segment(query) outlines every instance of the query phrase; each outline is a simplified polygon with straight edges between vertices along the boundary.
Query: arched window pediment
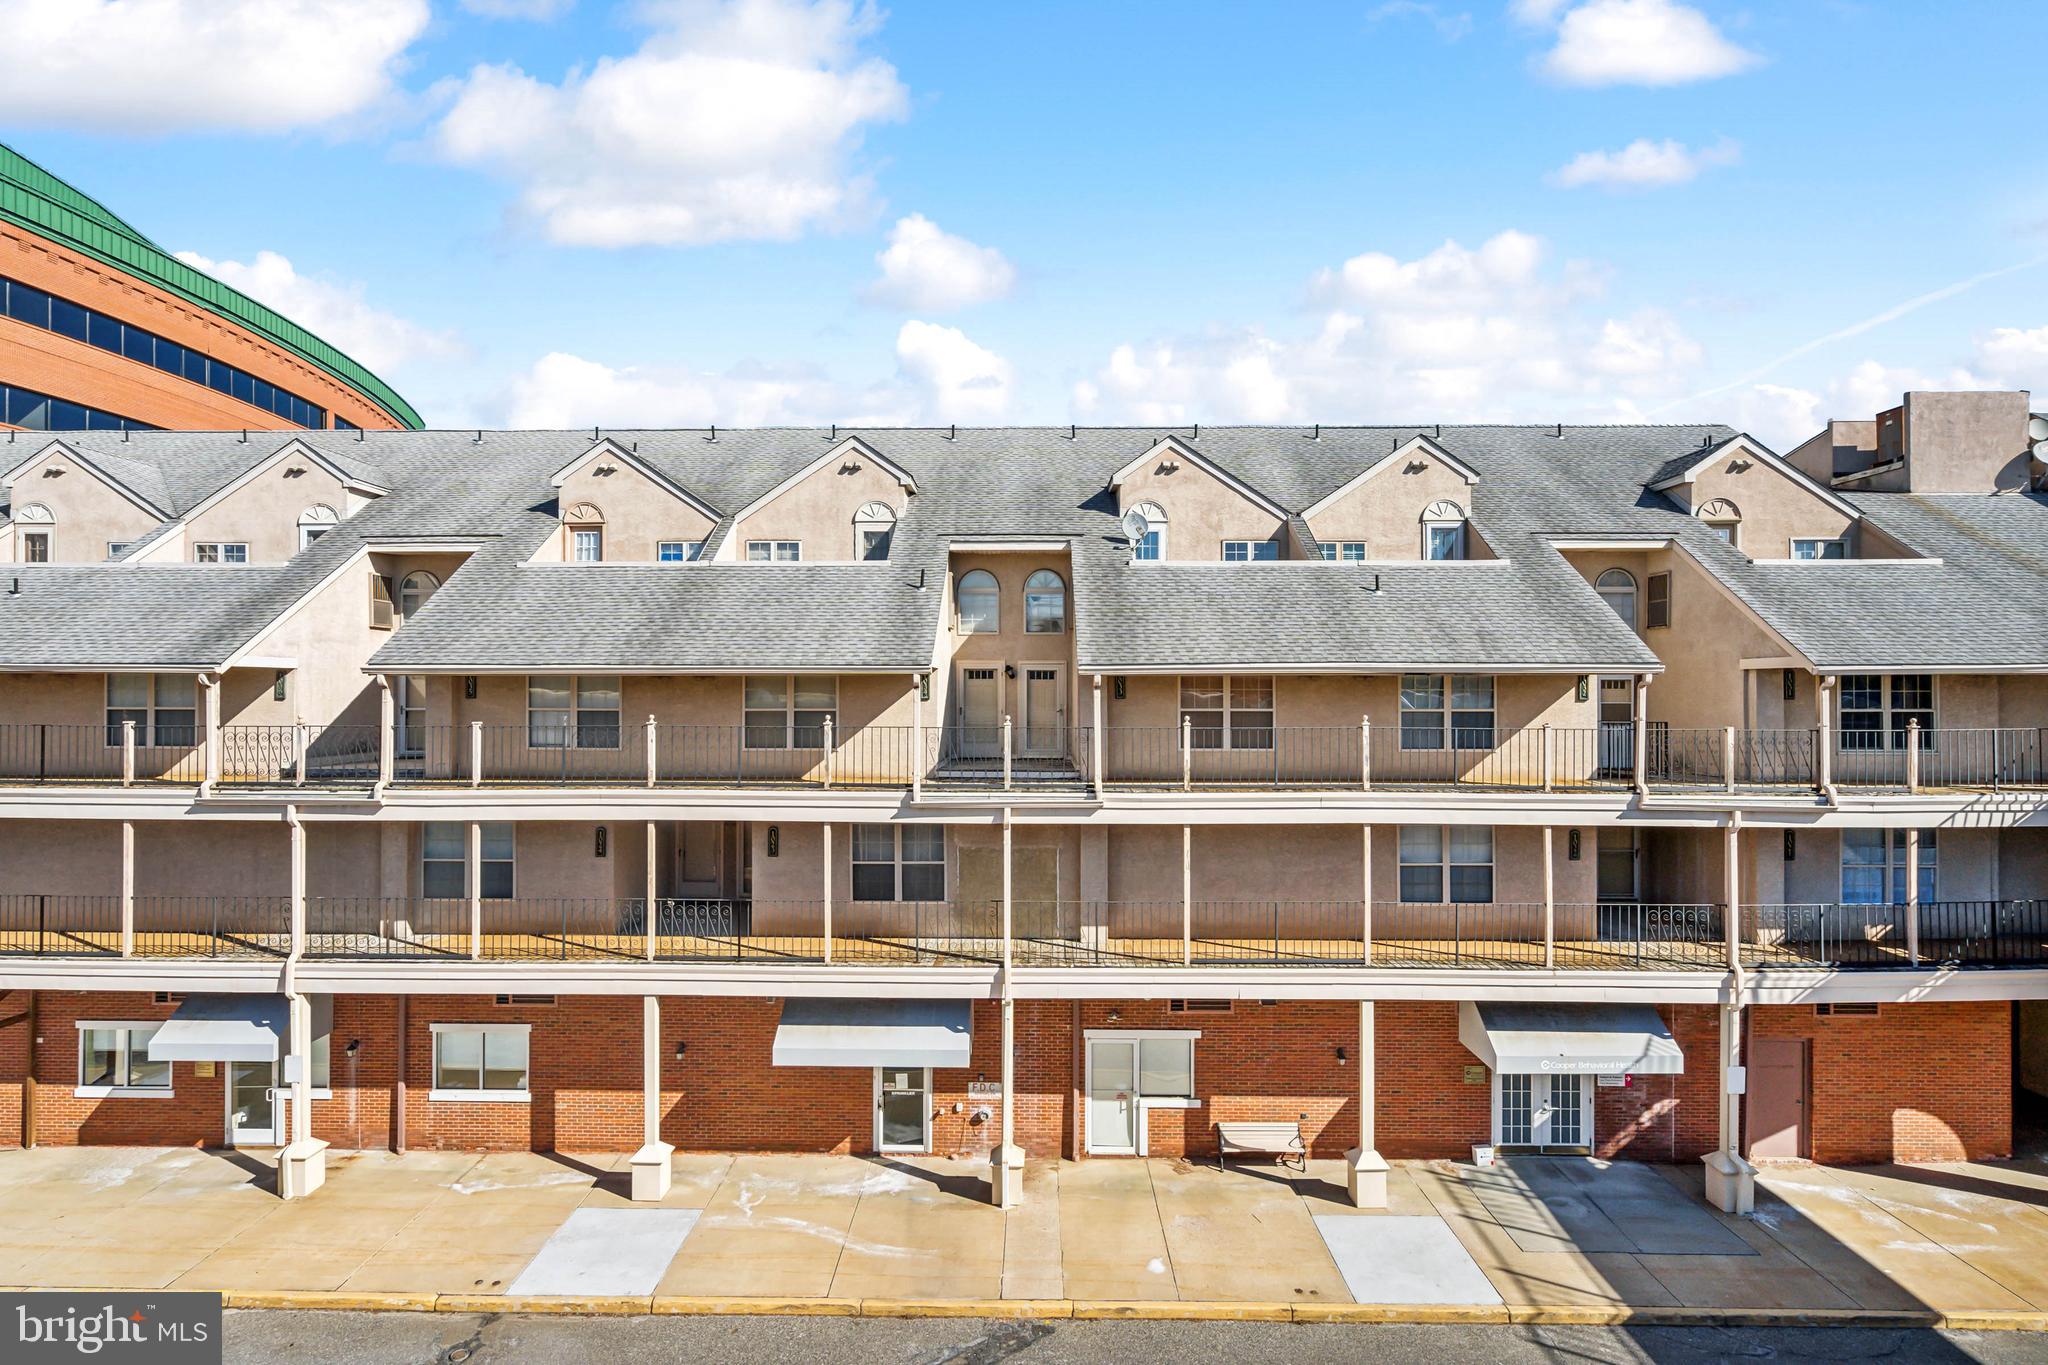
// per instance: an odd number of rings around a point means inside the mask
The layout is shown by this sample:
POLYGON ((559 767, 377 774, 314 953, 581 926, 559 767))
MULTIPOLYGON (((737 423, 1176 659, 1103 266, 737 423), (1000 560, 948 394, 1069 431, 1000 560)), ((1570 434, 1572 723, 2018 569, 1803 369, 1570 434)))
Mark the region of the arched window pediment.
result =
POLYGON ((304 509, 299 516, 298 525, 302 527, 313 526, 333 526, 338 524, 339 516, 333 508, 324 504, 314 504, 304 509))
POLYGON ((18 523, 44 525, 54 524, 56 518, 47 506, 39 503, 31 503, 20 508, 14 514, 14 520, 18 523))
POLYGON ((580 524, 600 524, 604 522, 604 514, 595 504, 588 502, 577 502, 564 511, 562 518, 565 523, 580 524))
POLYGON ((1739 521, 1742 517, 1740 510, 1731 500, 1724 498, 1714 498, 1701 505, 1697 514, 1702 520, 1713 521, 1739 521))
POLYGON ((1139 560, 1164 560, 1167 525, 1167 516, 1163 508, 1155 502, 1144 501, 1134 505, 1123 514, 1122 523, 1133 550, 1133 558, 1139 560))
POLYGON ((1424 509, 1420 520, 1427 523, 1463 522, 1466 518, 1465 511, 1456 503, 1449 500, 1437 500, 1424 509))

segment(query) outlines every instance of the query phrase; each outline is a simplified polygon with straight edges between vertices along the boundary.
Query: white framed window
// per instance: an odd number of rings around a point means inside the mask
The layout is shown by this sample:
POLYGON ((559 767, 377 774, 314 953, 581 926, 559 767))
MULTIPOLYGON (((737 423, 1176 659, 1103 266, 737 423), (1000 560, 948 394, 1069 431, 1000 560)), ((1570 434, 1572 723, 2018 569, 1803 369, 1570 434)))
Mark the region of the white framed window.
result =
POLYGON ((1319 542, 1322 560, 1335 562, 1361 563, 1367 560, 1367 542, 1359 540, 1319 542))
POLYGON ((433 1088, 429 1098, 436 1101, 484 1101, 529 1102, 530 1026, 523 1024, 493 1024, 435 1023, 431 1025, 433 1040, 433 1088))
MULTIPOLYGON (((1848 828, 1841 831, 1840 899, 1843 904, 1905 904, 1908 884, 1905 829, 1848 828)), ((1935 901, 1937 884, 1937 849, 1935 829, 1919 831, 1918 868, 1919 879, 1918 900, 1923 904, 1935 901)))
POLYGON ((760 540, 747 542, 746 557, 749 562, 801 562, 801 542, 793 540, 760 540))
POLYGON ((694 562, 701 556, 703 541, 664 540, 657 543, 657 562, 669 563, 694 562))
POLYGON ((172 1093, 172 1067, 168 1061, 152 1061, 148 1054, 148 1044, 161 1025, 153 1021, 79 1021, 79 1068, 76 1095, 81 1098, 126 1097, 170 1097, 172 1093))
POLYGON ((855 558, 862 561, 887 559, 897 518, 894 510, 884 503, 871 502, 860 506, 854 517, 855 541, 855 558))
POLYGON ((1466 558, 1466 514, 1456 502, 1441 499, 1426 508, 1422 517, 1422 546, 1424 558, 1431 560, 1455 560, 1466 558))
POLYGON ((621 712, 620 678, 615 675, 545 675, 528 677, 528 747, 537 748, 616 749, 620 747, 621 712))
POLYGON ((1184 1108, 1196 1106, 1195 1071, 1195 1044, 1201 1035, 1198 1030, 1122 1030, 1089 1029, 1084 1032, 1088 1043, 1130 1043, 1136 1046, 1134 1094, 1141 1103, 1160 1108, 1184 1108))
POLYGON ((140 746, 187 747, 197 743, 197 679, 189 674, 109 674, 106 678, 106 745, 117 748, 123 745, 123 723, 134 723, 135 743, 140 746))
POLYGON ((601 527, 578 527, 571 530, 571 558, 575 563, 603 562, 604 533, 601 527))
POLYGON ((1491 676, 1402 674, 1400 696, 1400 747, 1404 750, 1482 750, 1494 747, 1495 681, 1491 676))
MULTIPOLYGON (((465 899, 469 893, 466 873, 468 826, 462 822, 426 822, 422 827, 421 852, 421 896, 425 899, 465 899)), ((484 822, 480 828, 479 881, 481 900, 510 899, 514 896, 515 826, 510 822, 484 822)))
POLYGON ((1792 538, 1791 543, 1791 557, 1796 560, 1838 560, 1847 558, 1847 546, 1844 540, 1837 538, 1792 538))
POLYGON ((832 717, 836 729, 836 677, 832 675, 749 675, 743 680, 744 746, 753 749, 820 749, 824 742, 824 722, 832 717))
POLYGON ((1159 504, 1150 501, 1137 503, 1123 515, 1123 524, 1133 549, 1133 559, 1139 561, 1161 561, 1166 558, 1167 538, 1167 515, 1159 504))
POLYGON ((109 541, 107 545, 107 559, 112 560, 120 559, 129 549, 132 542, 120 541, 109 541))
POLYGON ((1923 751, 1935 749, 1935 687, 1933 674, 1876 675, 1844 675, 1840 681, 1840 747, 1842 751, 1905 750, 1909 723, 1918 720, 1920 730, 1920 747, 1923 751))
POLYGON ((339 517, 333 508, 323 504, 315 504, 303 510, 297 521, 299 550, 303 550, 338 524, 339 517))
POLYGON ((440 586, 438 579, 433 574, 423 570, 406 574, 400 585, 399 598, 400 614, 408 620, 417 612, 440 586))
POLYGON ((195 562, 204 563, 244 564, 248 563, 248 547, 246 543, 230 542, 201 542, 194 545, 195 562))
POLYGON ((1493 831, 1491 827, 1402 825, 1399 843, 1399 893, 1403 903, 1490 903, 1493 898, 1493 831))
POLYGON ((1025 633, 1064 633, 1066 628, 1066 588, 1063 578, 1054 570, 1042 569, 1029 574, 1024 585, 1025 633))
POLYGON ((1595 582, 1596 592, 1626 625, 1633 629, 1637 627, 1637 584, 1634 576, 1624 569, 1611 568, 1599 574, 1595 582))
POLYGON ((852 826, 852 898, 856 901, 942 902, 945 898, 946 857, 943 825, 864 823, 852 826))
POLYGON ((1736 548, 1740 548, 1742 515, 1738 507, 1730 500, 1723 498, 1715 498, 1708 501, 1699 508, 1698 515, 1710 534, 1736 548))
POLYGON ((1000 587, 993 573, 978 569, 969 571, 960 578, 957 593, 958 630, 960 634, 998 633, 1000 629, 1000 587))
POLYGON ((1279 547, 1276 541, 1269 540, 1224 540, 1222 544, 1222 557, 1225 562, 1250 562, 1279 560, 1279 547))
POLYGON ((52 534, 46 531, 21 532, 22 560, 27 563, 47 563, 51 561, 52 534))
POLYGON ((1191 749, 1270 750, 1274 747, 1274 679, 1270 676, 1237 676, 1207 675, 1180 678, 1180 711, 1191 749))

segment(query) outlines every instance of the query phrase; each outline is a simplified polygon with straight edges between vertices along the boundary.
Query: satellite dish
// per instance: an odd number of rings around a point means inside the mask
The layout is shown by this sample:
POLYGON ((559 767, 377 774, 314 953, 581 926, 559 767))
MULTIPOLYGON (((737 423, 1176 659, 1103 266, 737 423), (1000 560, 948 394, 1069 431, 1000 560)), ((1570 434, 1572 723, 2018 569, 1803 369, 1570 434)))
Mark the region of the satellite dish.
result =
POLYGON ((2031 417, 2028 428, 2029 441, 2038 442, 2048 439, 2048 416, 2036 416, 2031 417))
POLYGON ((2031 448, 2031 453, 2035 459, 2048 463, 2048 439, 2035 441, 2031 448))

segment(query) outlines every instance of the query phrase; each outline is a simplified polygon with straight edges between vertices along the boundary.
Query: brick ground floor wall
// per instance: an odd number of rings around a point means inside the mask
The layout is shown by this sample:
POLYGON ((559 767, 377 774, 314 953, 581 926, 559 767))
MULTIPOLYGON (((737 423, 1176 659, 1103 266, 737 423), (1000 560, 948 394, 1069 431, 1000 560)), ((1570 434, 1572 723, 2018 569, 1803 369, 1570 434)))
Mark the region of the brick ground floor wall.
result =
MULTIPOLYGON (((1298 1120, 1314 1156, 1337 1157, 1358 1141, 1358 1008, 1352 1003, 1237 1001, 1228 1012, 1174 1011, 1163 1001, 1017 1002, 1016 1133, 1026 1152, 1043 1159, 1086 1148, 1085 1037, 1089 1030, 1195 1029, 1195 1108, 1151 1110, 1146 1151, 1153 1156, 1212 1156, 1217 1121, 1298 1120)), ((641 1143, 641 998, 562 996, 555 1005, 500 1006, 489 996, 412 996, 405 1007, 406 1143, 419 1149, 629 1151, 641 1143), (434 1023, 522 1023, 529 1026, 529 1102, 482 1102, 433 1099, 434 1023)), ((2004 1155, 2011 1146, 2009 1004, 1887 1006, 1877 1018, 1816 1017, 1808 1007, 1752 1009, 1752 1035, 1807 1038, 1813 1046, 1813 1155, 1823 1161, 1931 1160, 2004 1155)), ((778 1068, 769 1063, 781 1000, 688 998, 661 1000, 661 1136, 685 1151, 871 1152, 876 1102, 871 1068, 778 1068)), ((143 993, 38 993, 38 1142, 214 1146, 223 1140, 225 1067, 204 1078, 191 1063, 173 1067, 173 1098, 77 1098, 77 1021, 167 1019, 175 1007, 143 993)), ((1458 1006, 1439 1002, 1381 1002, 1376 1008, 1376 1144, 1387 1158, 1458 1158, 1491 1135, 1491 1078, 1458 1040, 1458 1006)), ((1606 1157, 1687 1162, 1716 1145, 1717 1009, 1669 1005, 1661 1010, 1686 1059, 1686 1074, 1594 1089, 1596 1151, 1606 1157)), ((342 1148, 389 1146, 398 1068, 397 999, 345 995, 334 1000, 330 1097, 314 1101, 314 1133, 342 1148)), ((932 1151, 961 1157, 984 1157, 999 1135, 999 1109, 982 1121, 969 1083, 1000 1079, 1000 1004, 975 1002, 970 1066, 933 1074, 932 1151)), ((17 1145, 28 1040, 25 993, 0 994, 0 1146, 17 1145)))
POLYGON ((1882 1006, 1877 1016, 1817 1015, 1811 1006, 1754 1007, 1750 1012, 1750 1037, 1805 1039, 1810 1053, 1809 1136, 1813 1160, 1845 1164, 1985 1159, 2012 1154, 2011 1003, 1987 1001, 1882 1006))

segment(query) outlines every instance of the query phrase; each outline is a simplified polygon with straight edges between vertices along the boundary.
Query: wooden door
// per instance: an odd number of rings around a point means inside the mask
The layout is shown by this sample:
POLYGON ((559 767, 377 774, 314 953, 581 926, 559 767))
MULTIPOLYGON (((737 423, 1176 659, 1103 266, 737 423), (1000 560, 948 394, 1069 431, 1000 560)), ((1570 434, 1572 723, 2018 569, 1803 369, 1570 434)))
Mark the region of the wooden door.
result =
POLYGON ((1748 1155, 1753 1159, 1800 1159, 1809 1156, 1808 1101, 1810 1086, 1809 1045, 1805 1040, 1765 1038, 1752 1040, 1748 1077, 1748 1155))

